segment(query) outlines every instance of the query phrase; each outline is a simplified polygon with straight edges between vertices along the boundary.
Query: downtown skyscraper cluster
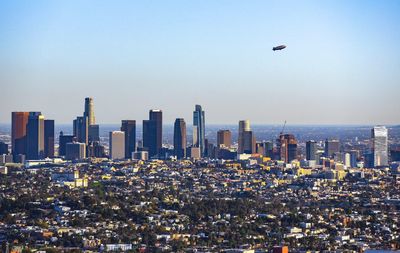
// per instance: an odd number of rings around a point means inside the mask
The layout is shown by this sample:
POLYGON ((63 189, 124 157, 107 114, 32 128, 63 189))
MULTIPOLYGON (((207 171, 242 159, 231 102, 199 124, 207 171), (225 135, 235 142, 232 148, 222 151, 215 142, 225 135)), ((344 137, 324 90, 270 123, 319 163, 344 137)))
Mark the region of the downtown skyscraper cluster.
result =
MULTIPOLYGON (((73 121, 73 133, 68 135, 60 131, 58 150, 55 151, 54 120, 48 120, 39 112, 12 112, 12 153, 15 162, 22 162, 26 159, 35 160, 56 157, 63 157, 68 160, 79 160, 94 157, 107 157, 114 160, 131 159, 168 159, 172 157, 179 159, 191 158, 196 159, 208 158, 234 160, 257 155, 289 163, 300 158, 298 142, 293 134, 281 132, 274 142, 270 141, 258 142, 249 120, 240 120, 238 126, 237 145, 232 143, 232 134, 230 130, 224 129, 217 130, 217 144, 210 143, 206 137, 205 130, 206 115, 201 105, 194 105, 192 132, 192 144, 188 140, 187 125, 184 118, 176 118, 173 129, 173 148, 169 149, 163 145, 163 111, 159 109, 149 109, 149 117, 142 122, 142 140, 137 140, 137 133, 136 120, 130 119, 121 120, 120 130, 109 132, 108 153, 107 155, 107 145, 100 141, 99 127, 96 123, 93 98, 86 97, 82 116, 78 116, 73 121)), ((376 126, 371 131, 371 147, 369 153, 361 154, 352 150, 343 151, 338 139, 326 139, 322 147, 317 142, 310 140, 306 142, 305 159, 309 164, 333 163, 329 160, 340 161, 351 167, 357 166, 358 158, 363 155, 366 166, 372 167, 387 166, 389 162, 388 155, 388 130, 382 126, 376 126)), ((2 144, 0 148, 4 151, 8 148, 2 144)))
POLYGON ((12 112, 12 130, 11 134, 12 152, 14 160, 17 161, 22 162, 26 159, 34 160, 38 159, 42 159, 46 157, 54 157, 54 120, 46 120, 44 116, 41 112, 12 112))
MULTIPOLYGON (((162 110, 154 109, 149 110, 149 119, 143 120, 142 128, 143 132, 141 141, 136 141, 136 120, 128 119, 121 121, 121 127, 119 131, 113 131, 109 133, 109 152, 108 156, 112 159, 130 159, 134 157, 144 158, 161 158, 170 155, 176 156, 180 159, 187 157, 187 141, 186 122, 181 118, 176 119, 174 131, 174 148, 173 152, 169 152, 163 148, 162 137, 163 139, 163 114, 162 110)), ((73 125, 74 132, 72 136, 60 134, 60 154, 64 155, 70 159, 81 159, 85 157, 105 157, 104 149, 99 142, 99 127, 95 124, 94 107, 92 98, 86 98, 83 116, 79 116, 74 120, 73 125), (67 146, 76 145, 73 152, 67 152, 67 146), (100 152, 90 151, 96 147, 101 150, 100 152), (86 151, 82 153, 82 145, 86 146, 86 151), (67 153, 73 153, 69 156, 67 153)), ((206 151, 205 128, 205 114, 200 105, 196 105, 193 114, 193 143, 188 151, 198 158, 203 157, 206 151)))

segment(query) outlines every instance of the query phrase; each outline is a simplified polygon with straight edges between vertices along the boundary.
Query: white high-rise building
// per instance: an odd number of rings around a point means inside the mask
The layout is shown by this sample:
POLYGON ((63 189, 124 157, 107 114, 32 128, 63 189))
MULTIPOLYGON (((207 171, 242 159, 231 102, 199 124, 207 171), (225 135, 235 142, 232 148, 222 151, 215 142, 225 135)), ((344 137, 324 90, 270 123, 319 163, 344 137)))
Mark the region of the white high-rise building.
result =
POLYGON ((387 166, 388 164, 388 131, 386 127, 384 126, 375 126, 371 131, 372 145, 373 161, 374 167, 379 166, 387 166))
POLYGON ((109 158, 114 160, 115 159, 124 159, 125 157, 125 132, 121 131, 113 131, 109 133, 109 158))

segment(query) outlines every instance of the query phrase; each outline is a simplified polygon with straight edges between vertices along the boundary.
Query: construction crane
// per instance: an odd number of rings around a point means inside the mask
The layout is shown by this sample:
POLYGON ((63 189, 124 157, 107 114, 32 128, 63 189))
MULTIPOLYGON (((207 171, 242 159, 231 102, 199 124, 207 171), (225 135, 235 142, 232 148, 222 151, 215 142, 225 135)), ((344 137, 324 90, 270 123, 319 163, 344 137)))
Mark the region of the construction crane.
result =
POLYGON ((286 120, 285 120, 281 131, 280 134, 281 136, 283 134, 286 124, 286 120))

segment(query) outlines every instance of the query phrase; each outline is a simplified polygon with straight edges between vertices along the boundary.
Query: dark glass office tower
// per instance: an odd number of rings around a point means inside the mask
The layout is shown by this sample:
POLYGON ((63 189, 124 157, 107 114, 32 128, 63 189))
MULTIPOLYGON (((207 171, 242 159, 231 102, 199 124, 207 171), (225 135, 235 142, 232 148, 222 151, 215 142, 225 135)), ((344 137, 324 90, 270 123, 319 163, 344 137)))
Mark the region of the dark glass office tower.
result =
POLYGON ((316 160, 316 150, 317 152, 316 146, 316 142, 312 140, 306 142, 306 160, 316 160))
POLYGON ((44 157, 46 157, 53 158, 54 156, 54 120, 44 120, 44 157))
POLYGON ((26 135, 29 112, 12 112, 12 124, 11 137, 12 153, 14 157, 14 160, 18 155, 22 154, 25 155, 26 153, 27 139, 26 135))
POLYGON ((88 122, 88 117, 84 116, 85 117, 77 117, 73 122, 73 131, 74 135, 77 139, 78 142, 88 144, 88 131, 89 127, 88 122))
POLYGON ((149 157, 153 157, 159 155, 162 145, 162 111, 160 110, 150 110, 149 115, 149 120, 144 120, 143 123, 143 145, 144 149, 148 150, 149 154, 149 157))
POLYGON ((157 130, 156 126, 156 122, 151 120, 143 120, 143 149, 149 152, 149 157, 153 157, 158 154, 157 149, 157 147, 156 142, 157 144, 156 138, 157 138, 156 134, 157 130))
POLYGON ((162 111, 160 110, 150 110, 149 115, 149 119, 156 122, 156 146, 157 154, 159 153, 162 147, 162 111))
POLYGON ((193 113, 193 124, 194 128, 197 133, 193 135, 198 139, 193 141, 195 145, 195 146, 200 148, 201 156, 204 156, 205 150, 205 113, 200 105, 195 105, 195 110, 193 113))
POLYGON ((44 116, 39 112, 30 112, 29 114, 27 128, 27 151, 26 155, 27 159, 32 160, 40 159, 44 158, 44 116))
POLYGON ((244 131, 243 134, 243 153, 248 154, 252 154, 256 152, 256 140, 253 131, 244 131))
POLYGON ((128 159, 132 158, 132 153, 136 151, 136 121, 134 120, 122 120, 121 131, 125 132, 125 158, 128 159))
POLYGON ((76 141, 76 137, 73 135, 64 135, 62 131, 60 132, 59 141, 59 150, 58 155, 61 156, 65 156, 66 154, 66 145, 67 143, 71 143, 76 141))
POLYGON ((181 159, 186 157, 186 147, 187 141, 186 128, 186 124, 183 118, 178 118, 175 120, 174 127, 174 152, 177 157, 177 159, 181 159))
POLYGON ((339 152, 340 150, 340 144, 338 140, 330 140, 326 139, 325 144, 325 157, 330 158, 332 158, 334 154, 339 152))
POLYGON ((150 110, 149 115, 149 119, 147 122, 146 135, 145 132, 145 123, 143 126, 143 143, 144 147, 148 148, 150 157, 158 155, 161 149, 162 145, 162 111, 160 110, 150 110), (145 138, 145 134, 146 136, 146 141, 145 138))

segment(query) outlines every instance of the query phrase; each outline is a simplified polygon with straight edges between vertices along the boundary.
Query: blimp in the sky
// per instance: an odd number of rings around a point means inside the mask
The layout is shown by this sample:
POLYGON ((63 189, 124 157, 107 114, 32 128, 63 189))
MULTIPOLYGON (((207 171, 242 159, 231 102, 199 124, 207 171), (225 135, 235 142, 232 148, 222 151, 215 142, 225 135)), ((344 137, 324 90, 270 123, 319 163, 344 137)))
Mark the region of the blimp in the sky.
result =
POLYGON ((273 47, 273 51, 280 50, 284 49, 285 48, 287 47, 284 45, 278 45, 280 46, 273 47))

